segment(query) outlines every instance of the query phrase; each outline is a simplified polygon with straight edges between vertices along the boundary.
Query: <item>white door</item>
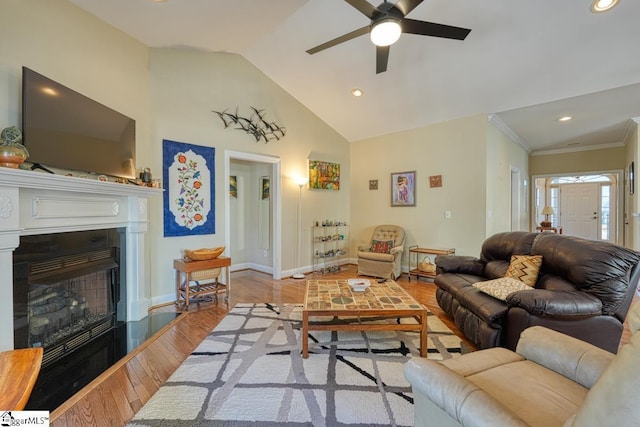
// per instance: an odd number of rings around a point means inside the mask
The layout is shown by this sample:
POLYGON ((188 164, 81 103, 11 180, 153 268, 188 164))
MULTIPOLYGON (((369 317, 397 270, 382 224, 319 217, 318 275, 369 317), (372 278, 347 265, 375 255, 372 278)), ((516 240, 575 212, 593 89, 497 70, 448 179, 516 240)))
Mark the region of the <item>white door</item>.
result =
POLYGON ((598 200, 599 184, 567 184, 560 187, 560 221, 564 234, 595 240, 599 238, 598 228, 600 213, 598 200))

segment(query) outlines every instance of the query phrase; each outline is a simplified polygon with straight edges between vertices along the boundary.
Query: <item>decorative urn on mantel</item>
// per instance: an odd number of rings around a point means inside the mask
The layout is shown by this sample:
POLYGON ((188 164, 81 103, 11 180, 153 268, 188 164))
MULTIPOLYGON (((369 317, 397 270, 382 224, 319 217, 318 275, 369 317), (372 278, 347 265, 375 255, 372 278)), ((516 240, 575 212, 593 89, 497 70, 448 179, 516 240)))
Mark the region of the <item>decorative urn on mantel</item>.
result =
POLYGON ((0 134, 0 166, 13 168, 17 168, 28 158, 29 154, 25 146, 21 144, 22 134, 18 128, 13 125, 2 130, 0 134))

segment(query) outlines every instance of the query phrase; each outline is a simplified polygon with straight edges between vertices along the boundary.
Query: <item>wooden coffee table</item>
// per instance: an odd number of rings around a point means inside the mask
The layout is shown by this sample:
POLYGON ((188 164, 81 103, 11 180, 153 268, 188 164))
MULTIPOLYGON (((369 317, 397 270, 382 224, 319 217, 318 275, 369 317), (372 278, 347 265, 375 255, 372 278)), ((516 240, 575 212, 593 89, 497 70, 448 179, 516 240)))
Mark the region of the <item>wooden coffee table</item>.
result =
POLYGON ((346 280, 308 280, 303 308, 302 337, 302 350, 303 358, 308 358, 308 331, 313 330, 327 330, 331 331, 350 330, 366 331, 371 330, 394 330, 411 331, 415 330, 420 332, 420 357, 426 357, 427 351, 427 309, 419 303, 400 286, 396 282, 389 280, 383 283, 379 283, 374 279, 370 280, 371 285, 363 292, 353 292, 346 280), (414 317, 418 324, 389 323, 361 323, 362 318, 375 317, 395 318, 400 317, 414 317), (320 316, 330 316, 355 318, 353 322, 349 322, 337 324, 319 321, 310 323, 309 318, 320 316))

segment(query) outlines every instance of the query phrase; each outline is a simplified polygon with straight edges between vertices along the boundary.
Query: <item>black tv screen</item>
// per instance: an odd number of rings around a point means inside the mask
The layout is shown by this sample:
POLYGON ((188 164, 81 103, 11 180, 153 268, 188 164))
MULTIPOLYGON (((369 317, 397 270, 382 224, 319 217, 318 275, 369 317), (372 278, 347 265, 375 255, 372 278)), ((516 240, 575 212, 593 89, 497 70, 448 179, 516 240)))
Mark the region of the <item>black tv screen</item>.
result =
POLYGON ((66 170, 108 175, 118 177, 135 178, 135 121, 124 115, 44 76, 23 66, 22 108, 23 142, 29 152, 28 162, 46 167, 52 167, 66 170))

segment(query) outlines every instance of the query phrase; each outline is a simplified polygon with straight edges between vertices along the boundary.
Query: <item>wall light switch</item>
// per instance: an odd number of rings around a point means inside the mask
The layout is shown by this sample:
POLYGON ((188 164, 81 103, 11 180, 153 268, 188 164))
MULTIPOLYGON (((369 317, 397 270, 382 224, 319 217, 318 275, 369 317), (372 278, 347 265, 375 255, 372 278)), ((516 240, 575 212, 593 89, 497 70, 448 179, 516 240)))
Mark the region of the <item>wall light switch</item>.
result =
POLYGON ((450 219, 452 218, 452 214, 450 210, 446 210, 444 213, 444 218, 446 219, 450 219))

